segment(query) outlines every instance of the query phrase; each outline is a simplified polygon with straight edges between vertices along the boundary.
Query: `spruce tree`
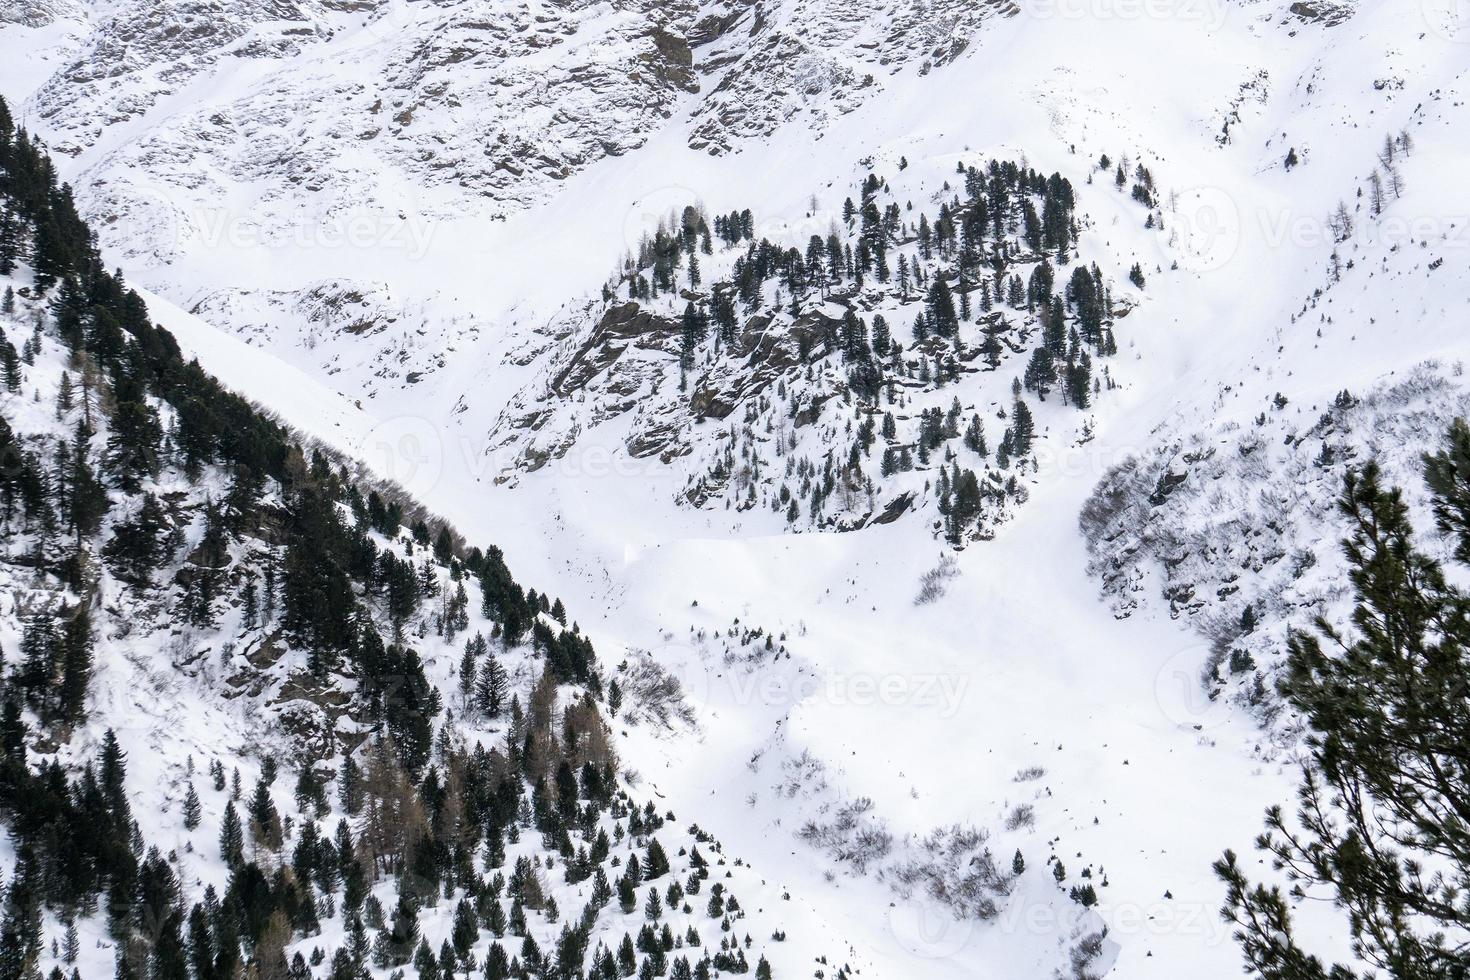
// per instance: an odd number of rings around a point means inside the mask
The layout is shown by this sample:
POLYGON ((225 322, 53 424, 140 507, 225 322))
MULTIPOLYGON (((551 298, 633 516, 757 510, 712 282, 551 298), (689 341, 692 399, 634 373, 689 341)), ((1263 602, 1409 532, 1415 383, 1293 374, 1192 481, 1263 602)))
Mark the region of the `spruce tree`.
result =
POLYGON ((407 890, 400 888, 389 931, 388 949, 391 965, 402 965, 407 963, 420 939, 420 934, 416 908, 412 900, 408 897, 407 890))
POLYGON ((221 856, 228 867, 235 868, 244 863, 244 836, 239 817, 233 802, 227 802, 222 822, 220 838, 221 856))
POLYGON ((643 879, 651 881, 657 879, 670 872, 670 865, 663 848, 657 838, 653 838, 646 849, 643 864, 643 879))
POLYGON ((499 942, 492 942, 487 953, 484 973, 486 980, 508 980, 511 976, 511 966, 504 948, 499 942))
POLYGON ((202 813, 202 806, 192 781, 188 785, 183 807, 184 825, 186 830, 193 831, 199 826, 202 813))
POLYGON ((59 713, 62 719, 70 725, 80 721, 84 715, 87 691, 93 663, 91 619, 87 609, 83 607, 77 610, 66 625, 62 641, 63 651, 61 682, 59 694, 59 713))
POLYGON ((1023 399, 1017 398, 1013 404, 1012 425, 1012 449, 1015 455, 1020 456, 1029 455, 1034 437, 1034 423, 1030 410, 1023 399))
POLYGON ((929 321, 935 334, 946 338, 954 336, 958 328, 958 321, 950 288, 942 276, 936 275, 927 298, 929 321))
POLYGON ((476 706, 481 713, 490 718, 498 718, 504 709, 507 690, 507 683, 504 669, 492 654, 487 657, 480 673, 476 691, 476 706))

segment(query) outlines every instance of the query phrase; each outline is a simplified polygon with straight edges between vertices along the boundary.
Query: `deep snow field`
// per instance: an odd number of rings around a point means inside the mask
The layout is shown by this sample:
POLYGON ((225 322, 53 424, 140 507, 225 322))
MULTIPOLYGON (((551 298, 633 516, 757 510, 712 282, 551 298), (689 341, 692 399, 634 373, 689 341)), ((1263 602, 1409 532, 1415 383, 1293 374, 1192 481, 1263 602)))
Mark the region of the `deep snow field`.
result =
MULTIPOLYGON (((1297 780, 1292 751, 1231 703, 1209 700, 1199 682, 1209 644, 1158 602, 1117 620, 1092 576, 1076 515, 1109 466, 1175 436, 1254 418, 1279 391, 1308 426, 1342 388, 1357 391, 1431 357, 1452 365, 1470 352, 1462 320, 1470 305, 1470 192, 1462 178, 1470 153, 1464 86, 1469 38, 1433 3, 1364 1, 1338 26, 1304 22, 1271 2, 1034 2, 1014 17, 987 23, 962 56, 923 75, 911 64, 883 81, 882 93, 817 130, 796 122, 718 158, 687 147, 679 113, 639 149, 604 159, 561 182, 549 200, 488 221, 469 196, 451 200, 463 217, 394 216, 417 189, 401 186, 355 248, 311 239, 261 246, 243 230, 256 206, 251 186, 237 183, 218 215, 227 233, 199 236, 188 193, 157 185, 180 245, 171 263, 118 255, 158 318, 208 370, 292 424, 398 481, 473 540, 499 543, 516 574, 563 597, 610 667, 646 650, 680 676, 698 715, 694 728, 624 725, 624 758, 647 789, 708 828, 758 869, 771 869, 851 951, 866 978, 1049 976, 1076 937, 1106 924, 1114 977, 1232 977, 1240 969, 1209 863, 1227 846, 1248 853, 1265 805, 1288 799, 1297 780), (670 210, 697 201, 714 213, 750 206, 764 235, 799 245, 826 226, 867 169, 889 174, 902 155, 914 181, 943 182, 958 162, 1010 157, 1071 178, 1109 253, 1141 262, 1150 282, 1118 332, 1117 390, 1092 413, 1092 440, 1050 444, 1015 520, 959 551, 945 596, 916 606, 920 577, 951 550, 914 520, 848 533, 787 534, 743 516, 678 507, 678 469, 626 456, 617 425, 590 431, 564 459, 505 484, 488 436, 512 395, 541 381, 542 328, 570 319, 594 297, 625 251, 670 210), (865 799, 905 853, 922 851, 926 835, 957 824, 987 828, 997 860, 1023 850, 1029 872, 996 922, 960 921, 921 895, 905 895, 881 863, 862 874, 799 835, 865 799), (337 278, 373 286, 399 317, 372 341, 410 365, 438 362, 417 385, 382 379, 365 339, 328 333, 262 298, 337 278), (1341 199, 1354 208, 1385 134, 1412 133, 1402 195, 1335 247, 1326 219, 1341 199), (1093 164, 1101 153, 1147 162, 1162 190, 1165 229, 1153 231, 1093 164), (727 663, 715 635, 737 622, 782 635, 789 657, 727 663), (1065 898, 1085 867, 1099 890, 1091 911, 1065 898), (184 312, 223 287, 251 292, 214 303, 204 318, 184 312), (1069 871, 1060 890, 1045 863, 1054 854, 1069 871), (1331 282, 1333 247, 1350 266, 1331 282)), ((54 51, 9 59, 0 90, 16 106, 57 67, 74 39, 61 22, 44 28, 4 27, 0 46, 54 51)), ((169 126, 170 99, 63 164, 83 203, 109 155, 143 130, 169 126)), ((221 69, 175 98, 226 103, 259 79, 221 69)), ((1329 954, 1345 941, 1329 913, 1313 938, 1329 954)))

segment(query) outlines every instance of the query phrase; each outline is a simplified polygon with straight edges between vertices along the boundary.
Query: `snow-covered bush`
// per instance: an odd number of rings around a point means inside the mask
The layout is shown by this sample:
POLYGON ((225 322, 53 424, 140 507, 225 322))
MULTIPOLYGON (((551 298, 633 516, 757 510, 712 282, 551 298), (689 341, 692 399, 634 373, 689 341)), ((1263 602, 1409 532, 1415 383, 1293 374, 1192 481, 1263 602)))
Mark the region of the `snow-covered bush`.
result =
POLYGON ((932 603, 946 594, 950 581, 959 575, 957 562, 952 554, 944 554, 936 565, 921 576, 918 592, 914 600, 914 604, 920 606, 932 603))

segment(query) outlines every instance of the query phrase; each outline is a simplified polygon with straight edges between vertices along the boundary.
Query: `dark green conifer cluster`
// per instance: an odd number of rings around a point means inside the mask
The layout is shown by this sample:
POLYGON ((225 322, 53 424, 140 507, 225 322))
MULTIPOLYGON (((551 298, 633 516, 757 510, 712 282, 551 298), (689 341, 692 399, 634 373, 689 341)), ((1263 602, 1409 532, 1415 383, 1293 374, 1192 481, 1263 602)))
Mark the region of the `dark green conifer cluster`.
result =
POLYGON ((1016 479, 1031 458, 1036 425, 1021 390, 1044 402, 1055 393, 1064 404, 1086 411, 1110 379, 1094 362, 1116 353, 1112 292, 1100 268, 1075 257, 1080 224, 1071 182, 1008 162, 993 161, 982 167, 957 167, 962 194, 946 184, 933 216, 899 200, 880 176, 869 173, 827 236, 813 234, 805 248, 782 246, 758 235, 750 209, 709 217, 689 206, 667 227, 660 227, 630 261, 618 290, 638 303, 672 303, 680 318, 680 379, 694 407, 741 397, 746 411, 736 430, 684 493, 697 506, 720 498, 741 510, 766 505, 795 525, 846 527, 874 512, 897 475, 920 469, 941 506, 945 536, 958 543, 981 528, 983 511, 1024 495, 1016 479), (1021 388, 998 418, 1001 439, 989 445, 977 404, 945 412, 939 390, 1013 366, 1021 388), (793 429, 812 424, 835 397, 851 416, 817 456, 797 451, 794 433, 775 429, 783 407, 793 429), (788 360, 772 349, 768 333, 783 322, 796 356, 788 360), (717 249, 730 275, 711 278, 707 268, 717 249), (758 374, 758 382, 731 380, 743 372, 758 374), (911 326, 890 322, 912 314, 911 326))

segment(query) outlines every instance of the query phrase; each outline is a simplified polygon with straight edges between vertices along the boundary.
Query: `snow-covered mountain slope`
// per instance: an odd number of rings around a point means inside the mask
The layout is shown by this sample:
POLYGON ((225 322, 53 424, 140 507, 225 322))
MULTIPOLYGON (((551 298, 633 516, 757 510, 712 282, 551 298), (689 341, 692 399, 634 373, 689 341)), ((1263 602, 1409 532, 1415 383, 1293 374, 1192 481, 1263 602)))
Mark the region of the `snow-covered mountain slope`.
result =
MULTIPOLYGON (((1361 447, 1383 439, 1406 465, 1438 439, 1435 422, 1454 410, 1467 285, 1463 29, 1449 4, 1055 4, 871 11, 844 4, 759 5, 646 14, 688 43, 688 74, 659 82, 629 64, 659 49, 637 12, 603 5, 534 10, 566 38, 534 50, 537 26, 495 55, 409 71, 410 54, 479 27, 485 12, 467 5, 403 4, 262 14, 231 42, 202 41, 109 83, 70 84, 49 66, 85 62, 114 7, 76 6, 1 33, 27 123, 71 156, 63 170, 130 276, 255 348, 262 366, 224 376, 307 431, 349 441, 372 467, 399 479, 473 538, 501 541, 514 567, 566 597, 612 670, 639 649, 682 674, 700 727, 694 736, 629 725, 629 756, 647 784, 759 867, 777 866, 882 976, 1033 976, 1071 968, 1069 951, 1100 922, 1110 928, 1104 964, 1123 977, 1235 976, 1239 959, 1215 916, 1222 890, 1207 868, 1222 846, 1248 843, 1264 805, 1287 798, 1295 770, 1254 716, 1199 683, 1216 653, 1189 621, 1173 621, 1158 588, 1173 582, 1123 537, 1090 550, 1076 523, 1098 480, 1131 455, 1142 473, 1189 467, 1189 478, 1159 506, 1128 495, 1144 541, 1217 541, 1211 508, 1235 504, 1238 523, 1314 547, 1323 595, 1333 595, 1330 507, 1336 473, 1314 467, 1322 437, 1361 447), (1077 186, 1089 253, 1119 289, 1138 260, 1148 284, 1117 332, 1116 388, 1099 401, 1084 445, 1056 425, 1013 517, 957 557, 943 598, 912 604, 943 552, 928 521, 904 520, 847 534, 787 534, 783 513, 681 505, 710 457, 630 454, 629 423, 640 411, 670 418, 672 433, 702 454, 718 433, 677 412, 678 349, 651 344, 644 378, 668 378, 656 397, 604 370, 588 392, 547 400, 547 384, 605 315, 601 292, 658 222, 692 204, 711 216, 750 208, 764 237, 798 249, 842 222, 841 204, 868 172, 927 183, 988 159, 1015 160, 1077 186), (977 826, 1002 868, 1019 848, 1028 866, 996 920, 965 918, 899 873, 936 829, 977 826), (1085 184, 1101 154, 1149 164, 1163 228, 1106 181, 1085 184), (1395 421, 1393 385, 1431 358, 1451 380, 1425 388, 1422 424, 1395 421), (514 421, 545 409, 563 454, 528 474, 514 421), (1088 562, 1142 574, 1141 609, 1119 622, 1088 562), (731 627, 780 637, 791 658, 724 657, 731 627), (1258 489, 1253 466, 1227 457, 1259 433, 1281 469, 1258 489), (842 826, 892 844, 859 873, 842 826), (1100 904, 1087 911, 1066 896, 1089 865, 1100 904), (1314 428, 1343 388, 1360 401, 1327 428, 1314 428), (1385 171, 1383 141, 1407 131, 1412 140, 1385 171), (617 401, 634 402, 618 419, 588 422, 617 401), (940 33, 898 42, 903 21, 940 33), (1278 514, 1270 497, 1288 490, 1302 501, 1278 514), (1217 495, 1193 484, 1214 475, 1232 485, 1217 495), (1045 862, 1054 853, 1068 873, 1059 888, 1045 862), (1376 215, 1370 173, 1387 186, 1376 215), (299 372, 284 386, 272 360, 299 372), (1343 201, 1352 232, 1330 218, 1343 201), (1191 445, 1216 456, 1185 463, 1191 445)), ((1276 585, 1287 566, 1264 562, 1249 586, 1264 598, 1255 664, 1269 670, 1271 644, 1319 600, 1276 585)), ((1210 600, 1198 621, 1240 614, 1223 562, 1178 577, 1210 600)), ((1005 404, 1015 368, 962 398, 962 412, 1005 404)), ((229 365, 231 347, 200 331, 192 349, 229 365)), ((1250 672, 1228 673, 1224 680, 1249 701, 1250 672)), ((718 379, 736 387, 757 376, 732 365, 718 379)))
POLYGON ((1337 505, 1347 471, 1376 460, 1391 484, 1404 489, 1420 528, 1433 526, 1423 479, 1423 455, 1440 444, 1454 419, 1470 416, 1461 362, 1450 367, 1432 362, 1407 369, 1359 395, 1346 388, 1328 404, 1301 405, 1273 397, 1254 420, 1221 422, 1209 429, 1177 431, 1169 441, 1109 472, 1083 510, 1082 521, 1097 574, 1118 616, 1135 615, 1155 602, 1193 625, 1211 651, 1200 667, 1200 682, 1212 700, 1225 696, 1256 715, 1290 747, 1294 719, 1282 716, 1275 683, 1286 653, 1286 631, 1323 616, 1340 629, 1347 628, 1353 595, 1340 545, 1344 529, 1337 505))
POLYGON ((557 182, 601 160, 638 150, 656 132, 673 129, 693 147, 719 153, 794 120, 818 127, 884 89, 874 75, 909 67, 925 72, 958 56, 979 23, 1017 12, 1007 4, 901 4, 875 17, 842 4, 526 4, 481 0, 449 3, 187 2, 17 6, 12 18, 69 63, 39 84, 31 105, 57 152, 78 158, 97 217, 129 221, 123 248, 169 262, 196 249, 203 216, 229 200, 251 211, 251 231, 268 241, 355 210, 383 215, 503 217, 554 194, 557 182), (310 191, 319 207, 304 211, 301 190, 310 191))
MULTIPOLYGON (((3 951, 15 974, 190 976, 182 961, 185 932, 194 970, 274 976, 395 974, 512 976, 524 970, 629 975, 638 968, 687 977, 718 972, 795 975, 815 961, 844 976, 865 961, 776 876, 759 872, 705 830, 641 794, 597 705, 618 711, 617 683, 605 698, 592 650, 560 602, 521 592, 495 552, 461 548, 442 523, 433 538, 424 516, 394 488, 356 483, 344 464, 283 444, 276 425, 178 359, 168 336, 132 321, 125 333, 100 302, 79 319, 69 296, 41 297, 24 265, 0 280, 0 445, 4 540, 0 645, 21 655, 5 663, 0 808, 8 833, 3 951)), ((635 686, 629 711, 647 708, 635 686)))
POLYGON ((1141 298, 1145 277, 1135 257, 1109 254, 1083 204, 1098 204, 1111 220, 1155 224, 1152 177, 1144 166, 1125 169, 1105 156, 1075 182, 998 160, 918 174, 900 157, 889 180, 871 172, 851 193, 823 236, 809 211, 805 248, 754 238, 758 219, 748 211, 710 216, 689 208, 659 226, 598 303, 555 325, 558 347, 492 430, 489 452, 513 454, 514 469, 535 471, 582 449, 582 436, 607 425, 633 460, 674 467, 685 481, 678 504, 739 512, 743 528, 859 528, 921 511, 931 531, 957 545, 990 534, 1025 498, 1040 457, 1054 455, 1090 439, 1090 411, 1112 394, 1120 324, 1141 298))

